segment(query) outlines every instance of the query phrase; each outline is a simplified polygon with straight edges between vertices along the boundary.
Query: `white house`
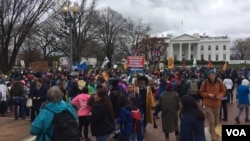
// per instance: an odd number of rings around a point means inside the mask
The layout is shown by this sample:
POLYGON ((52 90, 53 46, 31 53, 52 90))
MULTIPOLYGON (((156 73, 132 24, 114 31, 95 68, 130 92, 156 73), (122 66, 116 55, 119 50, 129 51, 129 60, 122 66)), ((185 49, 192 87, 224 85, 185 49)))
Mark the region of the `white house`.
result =
POLYGON ((176 37, 171 37, 170 42, 168 49, 167 50, 168 59, 170 57, 174 57, 175 60, 179 60, 180 61, 184 59, 187 60, 194 60, 192 59, 201 60, 222 61, 230 61, 230 40, 227 36, 211 37, 205 35, 201 36, 198 34, 191 35, 187 34, 186 34, 181 35, 176 37))

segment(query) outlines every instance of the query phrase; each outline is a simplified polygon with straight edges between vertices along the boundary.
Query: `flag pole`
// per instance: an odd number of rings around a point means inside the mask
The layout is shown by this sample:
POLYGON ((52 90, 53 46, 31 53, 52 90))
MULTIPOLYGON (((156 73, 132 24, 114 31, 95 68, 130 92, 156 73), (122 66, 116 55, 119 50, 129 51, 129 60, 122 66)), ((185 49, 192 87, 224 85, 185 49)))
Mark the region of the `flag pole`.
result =
POLYGON ((182 29, 182 35, 183 33, 183 20, 181 21, 182 29))

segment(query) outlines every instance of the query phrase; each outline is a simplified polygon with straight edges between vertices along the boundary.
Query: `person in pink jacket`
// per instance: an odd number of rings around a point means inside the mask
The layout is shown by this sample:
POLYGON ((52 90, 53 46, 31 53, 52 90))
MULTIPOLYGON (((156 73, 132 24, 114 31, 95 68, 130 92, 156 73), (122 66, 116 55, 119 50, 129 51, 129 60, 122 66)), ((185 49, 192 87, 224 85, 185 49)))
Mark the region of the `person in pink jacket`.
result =
POLYGON ((89 101, 91 97, 92 96, 88 94, 88 89, 89 88, 85 87, 80 91, 80 94, 75 97, 72 101, 72 105, 76 106, 78 111, 77 114, 78 114, 79 126, 80 137, 82 137, 82 128, 85 128, 83 129, 84 137, 84 141, 90 141, 90 139, 88 137, 88 130, 89 124, 88 117, 90 116, 91 110, 91 106, 89 105, 89 101))

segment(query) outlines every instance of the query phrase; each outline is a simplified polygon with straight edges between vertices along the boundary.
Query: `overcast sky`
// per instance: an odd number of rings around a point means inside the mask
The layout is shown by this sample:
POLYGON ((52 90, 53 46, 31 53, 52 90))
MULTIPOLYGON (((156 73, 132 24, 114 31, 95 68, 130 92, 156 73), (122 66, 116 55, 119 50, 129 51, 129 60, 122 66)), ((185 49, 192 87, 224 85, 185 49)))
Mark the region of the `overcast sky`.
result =
POLYGON ((217 36, 228 35, 232 39, 250 37, 250 0, 98 0, 97 8, 101 8, 109 6, 114 10, 123 15, 124 19, 129 17, 134 20, 141 19, 145 23, 149 23, 152 28, 150 34, 154 36, 155 35, 161 36, 162 35, 173 34, 174 36, 178 36, 184 33, 192 34, 197 33, 201 34, 205 33, 210 36, 217 36))

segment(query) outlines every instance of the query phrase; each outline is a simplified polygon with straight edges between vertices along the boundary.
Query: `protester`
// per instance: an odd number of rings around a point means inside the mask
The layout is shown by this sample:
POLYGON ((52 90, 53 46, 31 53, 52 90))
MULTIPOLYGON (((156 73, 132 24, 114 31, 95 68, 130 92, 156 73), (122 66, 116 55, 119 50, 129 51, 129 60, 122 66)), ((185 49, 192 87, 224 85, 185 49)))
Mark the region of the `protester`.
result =
POLYGON ((238 106, 239 109, 236 117, 235 120, 238 123, 240 123, 240 117, 244 109, 245 109, 245 122, 250 122, 249 117, 249 110, 250 102, 248 96, 250 92, 249 87, 249 81, 247 79, 243 79, 241 85, 238 86, 237 90, 238 106))
POLYGON ((187 94, 188 94, 194 98, 197 102, 199 101, 199 97, 198 93, 199 95, 199 90, 198 85, 200 80, 196 78, 196 76, 194 73, 190 75, 190 77, 186 82, 186 90, 187 94))
POLYGON ((219 115, 220 122, 222 120, 223 121, 227 121, 228 119, 228 108, 227 106, 228 102, 229 97, 230 98, 229 94, 230 96, 230 92, 227 88, 226 90, 226 85, 225 87, 225 94, 222 98, 221 101, 220 116, 219 115), (223 118, 222 116, 223 114, 223 118))
POLYGON ((10 93, 10 95, 13 101, 14 105, 14 116, 15 120, 18 120, 20 118, 24 119, 26 118, 25 111, 25 101, 24 92, 24 88, 22 84, 19 80, 16 80, 11 88, 10 93), (19 107, 19 111, 18 109, 19 107))
POLYGON ((60 89, 56 86, 54 86, 50 88, 47 95, 48 99, 48 103, 42 108, 38 116, 36 117, 31 125, 30 130, 30 134, 32 135, 36 135, 36 141, 52 141, 53 133, 54 135, 53 117, 57 114, 63 111, 63 110, 67 110, 72 114, 75 119, 75 121, 77 121, 77 117, 74 109, 71 105, 63 101, 63 94, 60 89))
POLYGON ((63 99, 66 103, 68 100, 68 93, 65 88, 64 83, 61 81, 60 81, 57 86, 59 87, 62 92, 64 96, 63 95, 63 99))
MULTIPOLYGON (((124 94, 120 88, 119 85, 119 81, 117 79, 113 79, 111 82, 111 88, 109 97, 112 104, 113 111, 114 113, 115 119, 118 119, 120 114, 120 109, 118 105, 118 100, 119 96, 124 94)), ((112 138, 117 139, 119 135, 119 129, 120 131, 119 124, 118 125, 117 120, 114 121, 116 121, 115 128, 115 132, 116 130, 114 137, 112 138)))
POLYGON ((108 141, 108 139, 112 132, 114 131, 115 127, 115 119, 113 110, 112 105, 107 93, 106 89, 98 89, 94 95, 95 103, 93 107, 92 108, 92 113, 90 117, 91 131, 92 135, 96 137, 96 141, 108 141))
POLYGON ((30 94, 30 92, 29 83, 24 80, 21 80, 22 86, 23 84, 24 92, 23 94, 24 98, 24 102, 25 106, 24 104, 25 109, 24 107, 25 111, 25 114, 27 117, 30 116, 30 107, 28 107, 26 106, 27 100, 30 94))
POLYGON ((146 127, 148 123, 151 123, 152 125, 153 121, 152 109, 154 106, 154 99, 151 88, 152 87, 148 86, 148 78, 147 80, 146 76, 140 76, 138 79, 138 87, 135 88, 135 92, 139 94, 141 101, 140 109, 142 113, 143 123, 143 131, 146 132, 146 127))
POLYGON ((42 105, 47 99, 46 95, 48 90, 43 84, 43 80, 40 78, 39 77, 36 81, 36 88, 31 90, 30 95, 30 96, 32 99, 33 105, 32 103, 31 112, 31 120, 29 121, 33 122, 36 117, 39 113, 39 111, 42 105))
POLYGON ((203 111, 201 111, 193 97, 190 96, 190 95, 186 95, 182 97, 181 96, 180 105, 181 110, 180 113, 180 140, 178 141, 206 141, 205 136, 204 126, 205 118, 203 111))
POLYGON ((83 129, 84 137, 84 141, 88 141, 90 140, 88 136, 89 130, 89 122, 88 120, 90 115, 91 109, 91 108, 88 104, 89 100, 91 96, 88 93, 88 89, 89 88, 85 87, 81 90, 80 89, 80 94, 77 96, 72 100, 72 104, 77 107, 78 118, 79 124, 79 129, 80 137, 82 137, 82 127, 83 129))
POLYGON ((216 134, 215 129, 216 126, 219 122, 219 116, 220 112, 221 100, 225 93, 225 88, 222 82, 218 79, 217 80, 216 74, 214 70, 210 70, 208 73, 208 79, 204 80, 202 84, 199 92, 203 98, 203 103, 205 107, 206 114, 209 124, 209 130, 212 137, 212 141, 218 141, 218 138, 216 134))
POLYGON ((164 91, 161 95, 159 99, 159 107, 162 112, 161 114, 162 124, 162 129, 165 135, 165 140, 168 141, 169 141, 169 133, 174 132, 175 132, 176 140, 179 140, 179 133, 178 126, 179 128, 178 121, 178 111, 180 107, 179 106, 179 97, 177 92, 175 90, 174 92, 174 87, 172 83, 168 83, 167 86, 166 91, 164 91))
POLYGON ((121 95, 118 100, 118 105, 120 109, 120 115, 118 119, 117 120, 120 125, 120 130, 121 130, 119 135, 117 141, 135 141, 137 140, 137 136, 135 132, 133 131, 135 122, 132 118, 131 112, 133 111, 131 110, 137 110, 136 106, 135 108, 131 103, 130 104, 128 99, 125 95, 121 95))
POLYGON ((228 74, 224 80, 223 81, 224 86, 225 85, 227 90, 229 94, 227 99, 228 103, 232 102, 233 100, 233 90, 232 92, 234 84, 232 80, 229 76, 228 74))
POLYGON ((9 95, 9 91, 7 86, 4 84, 4 81, 1 77, 0 79, 0 112, 1 116, 4 116, 7 111, 7 99, 9 95))

